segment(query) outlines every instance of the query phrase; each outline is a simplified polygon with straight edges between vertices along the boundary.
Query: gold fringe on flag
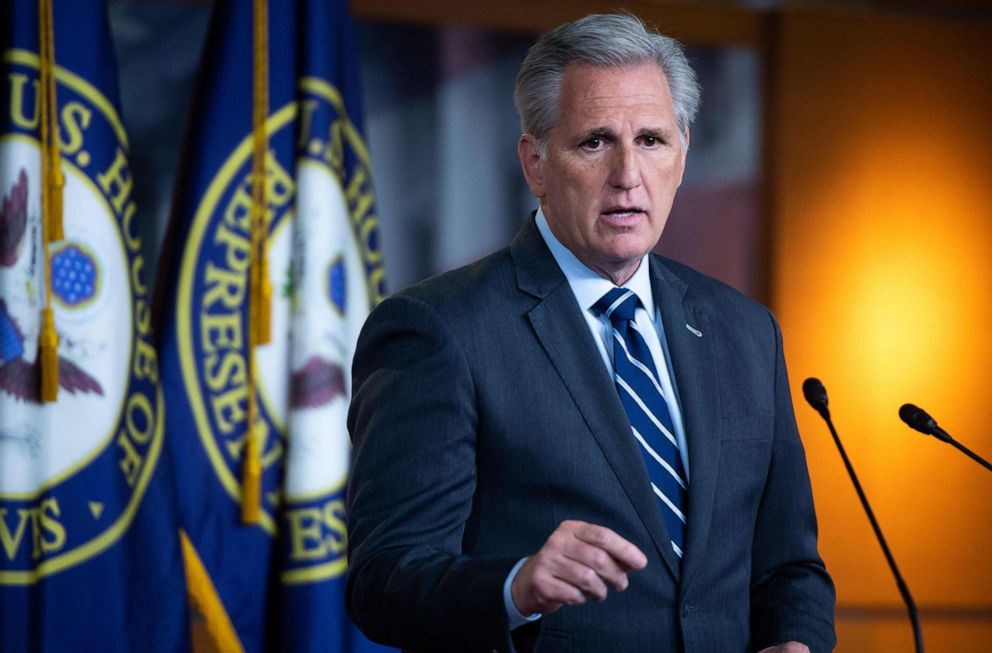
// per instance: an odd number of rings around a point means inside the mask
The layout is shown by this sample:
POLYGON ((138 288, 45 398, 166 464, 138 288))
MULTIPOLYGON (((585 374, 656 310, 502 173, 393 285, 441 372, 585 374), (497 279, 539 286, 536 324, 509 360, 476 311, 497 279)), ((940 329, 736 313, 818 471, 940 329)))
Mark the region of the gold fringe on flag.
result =
POLYGON ((52 0, 38 0, 39 24, 39 98, 41 161, 42 232, 44 261, 43 265, 45 300, 41 315, 41 328, 38 339, 38 360, 40 367, 40 397, 42 402, 53 402, 57 400, 58 388, 58 350, 59 338, 55 327, 54 314, 51 307, 52 288, 50 244, 64 238, 62 217, 64 177, 61 168, 58 128, 58 109, 55 74, 54 35, 52 0))
POLYGON ((268 115, 268 45, 267 0, 253 0, 253 59, 252 169, 251 174, 252 195, 251 226, 252 253, 248 318, 248 400, 246 444, 243 457, 241 519, 244 524, 258 524, 261 501, 261 446, 256 426, 259 415, 256 393, 256 369, 254 363, 254 347, 271 341, 271 311, 272 291, 267 262, 267 202, 265 176, 268 145, 266 122, 268 115))

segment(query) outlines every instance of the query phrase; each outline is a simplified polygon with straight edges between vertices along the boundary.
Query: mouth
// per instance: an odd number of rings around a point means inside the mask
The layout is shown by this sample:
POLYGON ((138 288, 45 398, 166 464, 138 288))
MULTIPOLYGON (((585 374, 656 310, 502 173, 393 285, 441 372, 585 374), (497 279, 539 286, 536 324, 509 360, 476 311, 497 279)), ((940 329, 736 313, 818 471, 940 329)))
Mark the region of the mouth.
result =
POLYGON ((620 226, 626 226, 634 223, 646 214, 645 210, 639 207, 633 206, 616 206, 601 212, 602 217, 612 224, 620 226))

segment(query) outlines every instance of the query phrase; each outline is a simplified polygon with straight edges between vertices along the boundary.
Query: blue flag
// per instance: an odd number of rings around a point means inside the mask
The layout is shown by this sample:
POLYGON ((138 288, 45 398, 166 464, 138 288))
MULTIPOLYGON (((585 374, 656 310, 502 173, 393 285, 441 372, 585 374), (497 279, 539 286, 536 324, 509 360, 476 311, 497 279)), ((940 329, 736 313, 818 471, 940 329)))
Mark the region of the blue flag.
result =
POLYGON ((159 285, 162 377, 169 408, 168 449, 176 464, 191 604, 207 638, 217 650, 349 651, 370 646, 349 623, 344 611, 343 586, 347 561, 344 496, 351 449, 346 428, 352 354, 361 323, 383 294, 383 273, 368 153, 362 136, 357 69, 348 7, 343 0, 305 0, 269 3, 263 56, 258 59, 253 3, 221 0, 216 4, 203 57, 178 183, 159 285), (253 107, 258 100, 255 75, 267 72, 264 219, 253 222, 253 164, 262 161, 253 138, 253 107), (263 258, 271 289, 271 341, 255 347, 252 314, 259 306, 252 273, 263 258), (253 501, 246 476, 250 419, 262 472, 257 523, 242 522, 243 503, 253 501), (260 256, 256 238, 265 242, 260 256))
POLYGON ((164 409, 155 352, 150 335, 150 305, 128 160, 128 143, 118 110, 117 77, 105 3, 58 0, 39 15, 38 0, 7 0, 0 9, 0 317, 0 650, 9 653, 77 650, 106 651, 181 651, 190 649, 184 578, 167 467, 164 463, 164 409), (61 178, 65 181, 43 200, 43 180, 61 178), (60 215, 58 230, 42 217, 60 215), (42 390, 45 377, 53 382, 50 392, 42 390))

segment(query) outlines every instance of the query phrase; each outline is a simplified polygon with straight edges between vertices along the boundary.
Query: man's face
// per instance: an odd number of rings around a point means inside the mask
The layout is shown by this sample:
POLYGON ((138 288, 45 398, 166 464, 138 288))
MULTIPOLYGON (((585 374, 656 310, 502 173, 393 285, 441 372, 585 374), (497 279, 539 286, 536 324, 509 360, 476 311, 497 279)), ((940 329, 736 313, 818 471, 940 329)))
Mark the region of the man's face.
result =
POLYGON ((517 148, 527 181, 533 194, 538 197, 553 233, 578 259, 593 270, 621 285, 637 270, 640 259, 659 241, 683 174, 686 150, 680 139, 668 84, 659 65, 649 63, 618 69, 571 63, 565 70, 561 90, 559 119, 547 136, 546 156, 542 157, 533 136, 524 133, 517 148))

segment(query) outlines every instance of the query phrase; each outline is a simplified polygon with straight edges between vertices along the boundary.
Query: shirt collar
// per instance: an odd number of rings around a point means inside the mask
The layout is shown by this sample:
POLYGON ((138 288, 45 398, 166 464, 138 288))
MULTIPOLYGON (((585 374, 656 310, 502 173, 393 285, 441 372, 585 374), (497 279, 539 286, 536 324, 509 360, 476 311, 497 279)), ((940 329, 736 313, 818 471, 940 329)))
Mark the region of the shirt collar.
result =
MULTIPOLYGON (((553 235, 543 211, 539 206, 536 216, 536 226, 566 278, 582 310, 587 311, 605 294, 614 287, 613 282, 601 276, 583 263, 553 235)), ((622 286, 633 291, 639 298, 643 307, 652 318, 655 314, 649 272, 648 255, 645 254, 633 276, 622 286)))

